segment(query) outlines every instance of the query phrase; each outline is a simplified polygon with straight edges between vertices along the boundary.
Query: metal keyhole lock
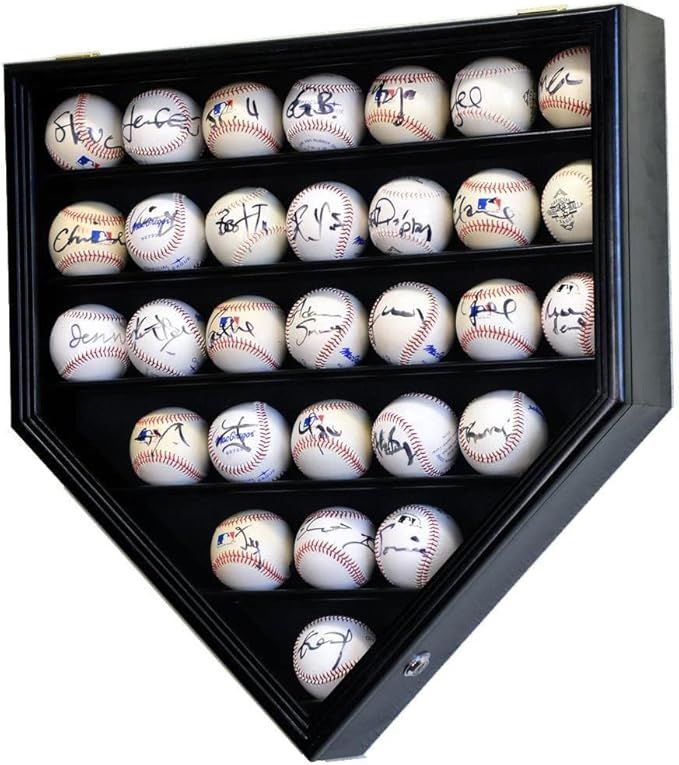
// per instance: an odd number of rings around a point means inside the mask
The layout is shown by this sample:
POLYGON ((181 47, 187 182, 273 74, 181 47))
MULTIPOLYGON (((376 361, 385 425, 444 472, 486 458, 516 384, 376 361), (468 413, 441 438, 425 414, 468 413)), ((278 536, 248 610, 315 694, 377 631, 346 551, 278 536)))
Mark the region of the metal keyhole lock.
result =
POLYGON ((430 662, 431 654, 429 651, 423 651, 412 656, 404 668, 403 673, 405 677, 414 677, 418 676, 426 670, 430 662))

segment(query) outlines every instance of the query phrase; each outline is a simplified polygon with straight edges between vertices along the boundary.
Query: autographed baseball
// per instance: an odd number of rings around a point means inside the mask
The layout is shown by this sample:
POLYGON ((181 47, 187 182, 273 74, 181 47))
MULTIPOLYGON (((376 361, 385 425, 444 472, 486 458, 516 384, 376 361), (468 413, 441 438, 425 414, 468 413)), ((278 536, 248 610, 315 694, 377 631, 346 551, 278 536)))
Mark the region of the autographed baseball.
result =
POLYGON ((99 202, 78 202, 70 205, 61 210, 54 219, 51 225, 48 237, 49 252, 56 267, 63 275, 70 276, 112 274, 121 271, 127 262, 127 250, 125 244, 124 230, 125 218, 115 207, 99 202))
POLYGON ((402 477, 440 477, 450 470, 457 456, 458 450, 457 428, 458 424, 456 415, 448 405, 436 397, 419 393, 409 393, 399 397, 382 410, 375 420, 372 429, 372 443, 374 452, 382 466, 391 474, 402 477))
POLYGON ((115 310, 105 306, 96 304, 85 304, 71 308, 60 315, 53 326, 49 340, 49 350, 52 361, 59 375, 66 380, 79 381, 94 381, 115 379, 123 376, 130 365, 125 343, 125 318, 115 310))
POLYGON ((260 401, 239 404, 224 411, 213 421, 208 434, 208 449, 213 465, 226 480, 237 482, 265 482, 277 480, 287 469, 290 461, 290 430, 282 415, 274 408, 260 401))
POLYGON ((594 283, 592 273, 575 273, 563 278, 551 288, 542 306, 542 326, 545 337, 555 351, 560 355, 567 357, 586 357, 595 355, 595 306, 594 283))
POLYGON ((148 271, 168 271, 192 269, 201 265, 207 253, 204 218, 202 213, 195 203, 183 194, 177 193, 166 193, 150 197, 137 204, 128 215, 125 225, 125 236, 127 248, 132 259, 141 269, 148 271))
POLYGON ((509 279, 492 279, 477 285, 464 293, 457 307, 456 322, 457 337, 464 352, 473 359, 480 361, 506 361, 527 358, 535 352, 541 339, 540 314, 540 304, 533 290, 523 283, 509 279))
POLYGON ((541 205, 543 219, 550 233, 560 243, 581 242, 588 242, 592 240, 592 165, 590 160, 582 160, 571 163, 560 169, 550 179, 543 190, 541 205))
POLYGON ((308 368, 338 368, 351 366, 360 363, 364 356, 368 345, 368 334, 366 313, 360 302, 352 295, 345 291, 332 288, 320 288, 305 294, 293 306, 288 315, 285 327, 285 338, 289 352, 299 363, 308 368))
POLYGON ((488 475, 519 476, 530 466, 545 448, 548 436, 547 426, 543 413, 534 401, 520 391, 498 390, 474 399, 463 412, 459 425, 459 443, 462 454, 471 467, 477 472, 488 475))
POLYGON ((348 590, 360 587, 370 579, 375 565, 374 547, 375 529, 369 518, 361 512, 345 507, 329 507, 313 513, 306 518, 297 533, 294 545, 294 561, 297 571, 307 584, 322 589, 348 590))
POLYGON ((414 282, 402 282, 387 290, 378 298, 371 309, 368 325, 370 343, 378 355, 390 364, 429 364, 442 360, 450 350, 454 339, 454 323, 453 310, 447 298, 438 290, 428 285, 414 282))
POLYGON ((388 254, 432 254, 445 250, 451 236, 453 227, 453 209, 449 193, 439 184, 429 179, 417 177, 403 177, 391 181, 380 187, 371 202, 368 217, 370 237, 374 245, 381 251, 388 254))
POLYGON ((256 82, 236 82, 228 85, 214 92, 207 101, 203 111, 203 133, 208 148, 213 155, 219 158, 248 156, 270 154, 280 151, 282 145, 283 133, 280 102, 272 89, 256 82))
POLYGON ((290 444, 294 462, 301 472, 309 478, 319 480, 340 480, 360 478, 368 469, 371 461, 370 421, 367 412, 361 407, 351 402, 337 399, 330 399, 315 404, 304 409, 296 419, 292 429, 290 444))
POLYGON ((121 115, 119 109, 110 102, 99 96, 86 93, 82 93, 65 100, 56 107, 48 118, 45 133, 45 144, 50 157, 63 170, 93 169, 115 166, 120 163, 124 156, 121 128, 121 115))
POLYGON ((401 588, 415 589, 424 587, 461 544, 463 539, 460 529, 450 515, 431 505, 411 504, 402 507, 388 515, 380 525, 375 536, 375 556, 380 571, 391 584, 401 588))
POLYGON ((297 257, 304 261, 316 261, 355 258, 361 254, 367 242, 368 230, 367 210, 364 200, 356 190, 345 184, 331 181, 316 183, 304 189, 292 200, 286 216, 286 227, 288 240, 297 257))
POLYGON ((339 615, 320 618, 307 624, 296 639, 293 650, 293 666, 295 674, 300 683, 308 693, 318 699, 325 699, 356 665, 375 641, 375 635, 365 624, 355 619, 339 615))
POLYGON ((189 305, 181 301, 172 299, 158 299, 145 304, 135 312, 128 323, 126 331, 126 342, 128 354, 133 365, 143 375, 152 377, 187 376, 196 373, 206 358, 205 327, 202 317, 189 305))
POLYGON ((190 484, 202 481, 207 474, 210 464, 207 447, 207 424, 199 415, 187 409, 176 407, 166 407, 149 413, 140 419, 135 425, 130 438, 130 458, 134 472, 143 481, 152 485, 179 485, 190 484))
POLYGON ((456 74, 451 95, 452 124, 465 136, 476 136, 524 132, 530 128, 537 113, 535 80, 529 68, 516 60, 504 57, 488 57, 475 60, 456 74))
POLYGON ((275 263, 283 257, 287 248, 287 241, 285 223, 285 210, 279 200, 264 188, 246 187, 228 193, 217 200, 212 206, 205 218, 205 230, 207 243, 211 251, 223 266, 248 266, 275 263))
POLYGON ((540 203, 536 189, 529 179, 517 172, 505 169, 490 169, 476 174, 464 181, 457 193, 454 203, 455 228, 462 243, 471 249, 505 248, 529 245, 537 234, 540 223, 540 203))
POLYGON ((379 143, 388 144, 439 140, 444 137, 449 119, 449 105, 448 86, 438 74, 424 67, 412 65, 406 65, 391 69, 379 75, 372 84, 365 101, 365 122, 370 133, 379 143))
POLYGON ((203 152, 204 144, 202 135, 200 107, 189 95, 174 89, 164 88, 150 90, 140 93, 128 104, 122 119, 122 137, 125 150, 138 164, 153 164, 167 162, 184 162, 198 159, 203 152))
POLYGON ((277 304, 265 297, 245 295, 228 299, 217 306, 213 311, 207 323, 206 336, 207 353, 212 361, 219 369, 229 372, 249 372, 275 370, 280 367, 285 355, 284 314, 277 304))
POLYGON ((237 590, 270 590, 278 587, 290 576, 292 556, 292 534, 284 520, 274 513, 261 510, 249 510, 232 515, 217 526, 212 539, 210 552, 213 573, 224 585, 237 590))
POLYGON ((353 148, 360 144, 365 130, 363 108, 363 93, 359 86, 351 80, 343 76, 334 74, 318 74, 305 77, 294 83, 283 104, 283 127, 288 141, 293 148, 299 151, 308 151, 353 148))
POLYGON ((556 54, 545 66, 539 79, 538 96, 539 108, 546 120, 553 126, 559 128, 569 128, 587 126, 591 124, 591 64, 589 47, 573 47, 556 54))

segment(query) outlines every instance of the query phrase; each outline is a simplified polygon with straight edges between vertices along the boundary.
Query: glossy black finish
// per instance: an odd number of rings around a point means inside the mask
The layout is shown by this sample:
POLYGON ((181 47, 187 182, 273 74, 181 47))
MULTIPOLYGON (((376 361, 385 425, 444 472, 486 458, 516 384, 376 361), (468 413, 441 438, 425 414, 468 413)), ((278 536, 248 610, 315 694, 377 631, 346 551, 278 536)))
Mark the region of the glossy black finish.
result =
POLYGON ((360 755, 670 407, 670 388, 663 26, 659 20, 622 6, 599 9, 318 38, 9 66, 5 68, 11 294, 13 426, 310 759, 360 755), (466 288, 487 278, 506 276, 529 282, 541 298, 562 275, 581 270, 595 271, 599 325, 595 359, 561 360, 544 342, 534 358, 520 363, 482 364, 468 360, 457 347, 443 364, 390 370, 373 354, 354 370, 305 371, 288 360, 282 369, 270 375, 224 375, 209 364, 194 378, 152 381, 132 371, 122 380, 96 384, 61 382, 51 366, 46 341, 55 315, 73 304, 99 301, 130 315, 142 302, 165 295, 184 299, 205 313, 227 296, 252 292, 269 296, 287 310, 303 292, 322 285, 347 288, 369 306, 381 290, 402 279, 416 279, 436 285, 455 302, 466 288), (369 199, 382 181, 409 173, 433 177, 453 192, 468 174, 496 164, 527 173, 539 189, 562 164, 591 155, 595 173, 596 231, 592 245, 555 245, 544 229, 530 248, 469 253, 455 239, 448 254, 425 258, 385 257, 372 250, 353 263, 303 264, 289 255, 278 265, 229 271, 212 262, 192 273, 148 274, 131 267, 119 276, 63 278, 54 271, 46 249, 46 231, 56 211, 72 200, 99 199, 126 211, 150 193, 182 190, 206 210, 218 196, 241 185, 260 183, 286 203, 306 184, 331 177, 354 185, 369 199), (217 86, 244 77, 271 83, 282 98, 296 76, 322 70, 347 74, 366 88, 385 66, 410 61, 430 66, 449 80, 470 59, 495 53, 523 59, 537 73, 553 53, 576 43, 593 47, 593 128, 553 130, 541 119, 528 134, 469 139, 453 133, 437 144, 380 146, 369 140, 356 150, 302 155, 288 149, 277 156, 141 167, 127 160, 119 168, 67 174, 52 165, 41 142, 45 117, 59 100, 82 89, 97 92, 123 106, 138 92, 159 83, 180 87, 202 102, 217 86), (305 404, 331 395, 357 400, 373 415, 399 394, 413 389, 441 396, 460 412, 473 397, 502 386, 524 390, 544 408, 552 434, 547 450, 522 479, 491 479, 473 474, 461 460, 451 474, 437 481, 393 479, 376 464, 364 478, 350 484, 308 481, 293 469, 273 485, 226 484, 213 472, 204 484, 166 489, 139 485, 130 469, 126 446, 132 424, 148 410, 165 405, 189 406, 209 420, 231 403, 262 397, 291 420, 305 404), (429 502, 452 512, 462 529, 466 542, 422 592, 397 591, 377 574, 366 588, 351 593, 311 591, 296 575, 279 591, 247 594, 225 590, 211 574, 207 552, 212 529, 224 516, 241 509, 260 506, 283 514, 294 528, 309 511, 332 504, 349 503, 379 522, 389 511, 410 501, 429 502), (354 671, 323 704, 311 700, 295 680, 290 661, 291 642, 307 621, 329 612, 351 615, 369 622, 379 639, 354 671), (431 664, 414 679, 402 675, 410 655, 431 650, 431 664))

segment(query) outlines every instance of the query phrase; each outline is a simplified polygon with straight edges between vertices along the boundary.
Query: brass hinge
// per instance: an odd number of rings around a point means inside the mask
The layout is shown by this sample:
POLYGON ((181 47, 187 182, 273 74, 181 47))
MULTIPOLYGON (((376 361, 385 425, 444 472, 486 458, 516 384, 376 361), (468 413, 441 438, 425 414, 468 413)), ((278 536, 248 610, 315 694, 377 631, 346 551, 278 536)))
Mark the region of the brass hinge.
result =
POLYGON ((537 14, 559 12, 563 12, 568 9, 568 5, 561 5, 559 6, 546 6, 522 9, 517 10, 516 15, 520 16, 537 14))
POLYGON ((85 52, 69 54, 54 56, 55 60, 75 60, 79 59, 99 57, 101 54, 97 51, 93 51, 89 52, 85 52))

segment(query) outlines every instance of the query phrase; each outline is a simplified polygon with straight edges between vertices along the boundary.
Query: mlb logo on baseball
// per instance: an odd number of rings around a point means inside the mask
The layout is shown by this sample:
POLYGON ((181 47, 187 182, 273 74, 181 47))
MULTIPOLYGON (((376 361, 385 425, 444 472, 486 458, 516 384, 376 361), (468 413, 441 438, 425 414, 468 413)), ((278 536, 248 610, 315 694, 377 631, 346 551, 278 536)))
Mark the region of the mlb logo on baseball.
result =
POLYGON ((484 212, 500 212, 502 208, 502 203, 500 197, 493 197, 489 198, 481 198, 478 200, 477 207, 478 210, 484 212))

